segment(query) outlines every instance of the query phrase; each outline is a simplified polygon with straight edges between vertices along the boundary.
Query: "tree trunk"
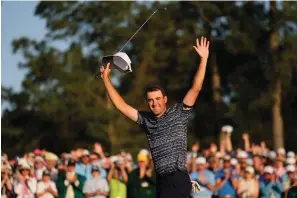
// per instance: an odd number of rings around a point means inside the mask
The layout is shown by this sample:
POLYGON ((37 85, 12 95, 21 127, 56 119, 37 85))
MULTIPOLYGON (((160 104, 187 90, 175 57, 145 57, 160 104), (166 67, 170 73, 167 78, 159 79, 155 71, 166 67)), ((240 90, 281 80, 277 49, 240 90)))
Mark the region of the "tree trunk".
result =
POLYGON ((221 78, 219 73, 219 69, 217 64, 215 50, 213 50, 210 56, 210 60, 211 66, 210 64, 211 72, 212 90, 213 96, 213 100, 216 105, 222 101, 221 96, 220 90, 221 88, 221 78))
POLYGON ((277 79, 275 85, 273 99, 274 99, 273 103, 272 112, 272 126, 274 141, 274 149, 281 148, 279 147, 284 147, 283 126, 283 121, 281 111, 281 98, 282 88, 282 84, 280 79, 277 79))
MULTIPOLYGON (((279 75, 277 73, 276 76, 274 83, 273 97, 272 116, 272 125, 274 149, 281 148, 279 147, 284 147, 284 140, 283 123, 282 114, 281 110, 282 106, 281 98, 282 94, 282 82, 279 75)), ((278 29, 277 31, 276 29, 271 32, 270 37, 270 42, 271 56, 272 56, 277 53, 277 51, 279 46, 279 42, 278 29)), ((276 2, 274 1, 270 1, 270 10, 271 24, 272 26, 275 22, 276 16, 275 17, 276 11, 276 2)), ((271 66, 277 67, 277 65, 273 65, 271 66)))

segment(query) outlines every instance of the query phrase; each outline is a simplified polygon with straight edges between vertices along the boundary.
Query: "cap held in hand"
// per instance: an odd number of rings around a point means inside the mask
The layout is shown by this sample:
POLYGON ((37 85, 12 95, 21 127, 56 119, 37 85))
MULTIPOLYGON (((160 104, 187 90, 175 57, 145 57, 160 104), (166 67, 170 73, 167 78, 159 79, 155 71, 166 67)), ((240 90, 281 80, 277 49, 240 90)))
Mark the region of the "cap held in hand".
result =
POLYGON ((122 73, 127 73, 132 72, 131 63, 131 61, 129 57, 126 53, 122 52, 119 52, 114 55, 106 56, 105 55, 102 59, 103 65, 108 65, 106 64, 110 63, 110 69, 115 69, 121 72, 122 73))

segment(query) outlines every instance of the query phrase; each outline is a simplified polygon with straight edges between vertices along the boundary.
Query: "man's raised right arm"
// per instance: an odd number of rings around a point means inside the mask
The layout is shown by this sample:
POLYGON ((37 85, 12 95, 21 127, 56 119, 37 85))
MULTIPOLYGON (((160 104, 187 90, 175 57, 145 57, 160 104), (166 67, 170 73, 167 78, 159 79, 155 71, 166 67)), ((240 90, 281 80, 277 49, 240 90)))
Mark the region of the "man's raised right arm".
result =
POLYGON ((101 74, 101 78, 102 78, 109 97, 113 104, 116 108, 118 110, 127 117, 136 122, 138 118, 138 111, 134 108, 127 104, 124 100, 119 94, 113 85, 109 77, 110 71, 110 64, 108 63, 106 67, 107 68, 102 67, 100 68, 101 74))

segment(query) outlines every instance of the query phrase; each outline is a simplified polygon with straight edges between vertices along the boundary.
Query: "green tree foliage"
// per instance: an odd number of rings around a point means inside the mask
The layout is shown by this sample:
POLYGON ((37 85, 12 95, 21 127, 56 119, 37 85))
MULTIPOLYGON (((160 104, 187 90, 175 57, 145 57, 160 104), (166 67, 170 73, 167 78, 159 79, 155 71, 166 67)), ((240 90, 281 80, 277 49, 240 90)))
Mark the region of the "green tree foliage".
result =
MULTIPOLYGON (((147 84, 158 83, 165 87, 169 100, 169 105, 182 100, 191 83, 200 61, 193 48, 196 38, 205 35, 212 38, 211 47, 214 62, 209 63, 204 85, 195 108, 193 119, 189 124, 189 144, 198 138, 204 143, 216 140, 216 135, 223 121, 230 118, 237 126, 234 136, 236 145, 240 145, 239 136, 242 131, 248 129, 255 140, 271 140, 271 97, 267 97, 271 92, 272 76, 275 72, 269 65, 266 46, 269 33, 268 13, 260 2, 246 2, 239 6, 234 2, 144 2, 99 2, 95 1, 79 2, 43 2, 39 3, 35 11, 36 16, 45 19, 48 32, 43 41, 36 41, 29 38, 20 38, 13 42, 14 52, 23 54, 25 60, 19 67, 28 71, 23 82, 21 92, 17 93, 8 88, 2 87, 2 99, 10 103, 10 107, 3 112, 2 123, 3 150, 14 154, 36 147, 43 147, 56 152, 66 151, 79 146, 88 147, 95 141, 101 141, 107 151, 114 152, 124 149, 134 152, 146 145, 145 135, 136 125, 113 109, 105 92, 102 82, 93 78, 101 63, 100 60, 103 55, 114 54, 151 14, 156 7, 167 7, 167 12, 158 12, 151 19, 126 47, 123 51, 127 53, 132 60, 133 73, 121 75, 115 72, 113 78, 119 91, 127 102, 138 109, 146 109, 142 90, 147 84), (214 93, 212 89, 212 69, 216 63, 221 82, 220 93, 222 97, 231 99, 231 103, 220 101, 219 109, 213 101, 214 93), (65 51, 52 46, 56 41, 67 43, 65 51)), ((288 129, 287 138, 297 130, 292 119, 296 105, 296 73, 290 72, 296 70, 296 62, 294 55, 296 39, 294 11, 294 3, 290 1, 289 10, 279 10, 280 27, 288 27, 285 32, 276 65, 283 71, 285 89, 283 107, 285 125, 288 129)))

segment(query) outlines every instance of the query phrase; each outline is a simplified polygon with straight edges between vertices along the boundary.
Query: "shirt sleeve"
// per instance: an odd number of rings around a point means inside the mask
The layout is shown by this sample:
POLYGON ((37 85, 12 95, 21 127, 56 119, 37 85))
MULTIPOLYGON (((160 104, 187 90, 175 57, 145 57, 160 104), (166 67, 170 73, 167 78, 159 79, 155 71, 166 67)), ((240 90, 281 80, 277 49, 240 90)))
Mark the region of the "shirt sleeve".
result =
POLYGON ((145 129, 145 124, 146 122, 144 121, 150 117, 150 113, 148 112, 142 111, 138 111, 138 113, 137 124, 143 129, 145 129))
POLYGON ((178 102, 177 107, 179 110, 180 112, 181 110, 182 114, 190 115, 193 111, 193 107, 195 106, 189 106, 185 104, 182 102, 183 103, 179 103, 178 102))
POLYGON ((104 192, 109 192, 110 191, 109 186, 106 180, 104 178, 103 182, 104 180, 103 187, 104 192))
POLYGON ((84 184, 83 189, 83 193, 90 193, 91 191, 90 186, 89 188, 89 183, 87 180, 84 184))
POLYGON ((37 193, 41 193, 45 191, 44 190, 43 186, 41 182, 40 181, 37 185, 37 193))
POLYGON ((212 173, 210 173, 209 176, 209 182, 211 185, 215 185, 215 175, 212 173))

